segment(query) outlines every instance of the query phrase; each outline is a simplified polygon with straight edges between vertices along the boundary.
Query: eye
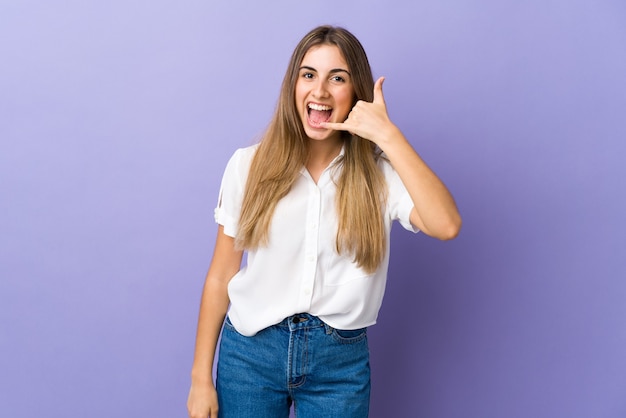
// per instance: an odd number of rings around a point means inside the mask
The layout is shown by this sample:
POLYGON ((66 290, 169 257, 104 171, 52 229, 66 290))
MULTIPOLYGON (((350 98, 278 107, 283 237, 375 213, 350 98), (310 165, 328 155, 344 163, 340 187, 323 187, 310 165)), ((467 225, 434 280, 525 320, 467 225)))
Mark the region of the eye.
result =
POLYGON ((338 75, 334 75, 336 76, 331 77, 331 81, 339 83, 344 83, 346 81, 345 78, 342 77, 338 75))
POLYGON ((314 78, 314 74, 311 72, 303 72, 301 75, 302 78, 308 79, 312 79, 314 78))

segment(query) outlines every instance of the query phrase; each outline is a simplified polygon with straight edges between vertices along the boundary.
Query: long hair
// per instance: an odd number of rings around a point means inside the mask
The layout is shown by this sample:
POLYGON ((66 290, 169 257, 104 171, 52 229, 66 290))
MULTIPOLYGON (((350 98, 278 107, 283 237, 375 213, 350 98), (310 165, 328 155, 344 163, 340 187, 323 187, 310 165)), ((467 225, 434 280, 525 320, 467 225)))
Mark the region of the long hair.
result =
MULTIPOLYGON (((353 106, 358 100, 372 101, 374 81, 365 51, 356 37, 342 27, 320 26, 309 32, 297 45, 291 57, 281 88, 279 100, 273 117, 259 144, 251 165, 243 198, 236 243, 239 248, 251 250, 268 244, 269 229, 277 203, 287 194, 296 180, 301 168, 307 161, 309 153, 308 141, 295 102, 295 87, 302 60, 311 47, 322 45, 336 45, 346 61, 351 75, 354 92, 353 106)), ((337 253, 350 255, 359 267, 370 273, 374 272, 385 257, 386 240, 383 216, 387 190, 383 175, 377 164, 381 152, 372 142, 343 131, 344 155, 337 164, 342 164, 341 174, 337 180, 337 201, 338 224, 336 247, 337 253)))

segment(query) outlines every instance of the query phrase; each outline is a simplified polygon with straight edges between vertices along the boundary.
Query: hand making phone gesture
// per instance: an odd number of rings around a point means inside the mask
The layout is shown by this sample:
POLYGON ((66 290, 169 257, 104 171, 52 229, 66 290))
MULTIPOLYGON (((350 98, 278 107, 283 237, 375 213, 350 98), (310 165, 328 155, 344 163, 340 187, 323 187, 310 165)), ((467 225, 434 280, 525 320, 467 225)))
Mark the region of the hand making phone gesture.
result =
POLYGON ((347 119, 342 123, 333 123, 327 122, 323 124, 324 127, 337 130, 344 130, 376 143, 384 151, 384 144, 385 140, 392 136, 400 133, 398 129, 391 121, 388 116, 382 88, 384 77, 380 77, 375 83, 373 93, 373 102, 368 102, 360 100, 356 103, 349 114, 347 119))

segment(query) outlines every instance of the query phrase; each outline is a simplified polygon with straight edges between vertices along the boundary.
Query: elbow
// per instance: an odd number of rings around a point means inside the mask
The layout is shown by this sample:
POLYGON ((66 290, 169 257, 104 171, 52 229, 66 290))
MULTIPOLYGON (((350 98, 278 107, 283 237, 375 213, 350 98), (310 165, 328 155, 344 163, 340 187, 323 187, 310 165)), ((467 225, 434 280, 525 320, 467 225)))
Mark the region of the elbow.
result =
POLYGON ((448 241, 453 239, 457 237, 461 229, 462 223, 461 217, 457 215, 455 218, 449 220, 444 227, 442 227, 440 231, 437 235, 437 238, 443 241, 448 241))

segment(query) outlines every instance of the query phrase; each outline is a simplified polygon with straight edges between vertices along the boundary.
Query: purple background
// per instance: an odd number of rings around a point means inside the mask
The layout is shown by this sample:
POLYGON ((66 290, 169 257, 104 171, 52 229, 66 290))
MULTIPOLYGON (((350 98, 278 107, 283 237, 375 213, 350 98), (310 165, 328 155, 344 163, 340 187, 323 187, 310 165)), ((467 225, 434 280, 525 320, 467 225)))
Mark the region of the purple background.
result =
POLYGON ((253 143, 264 129, 273 110, 288 58, 297 41, 312 27, 325 22, 346 26, 363 41, 377 76, 386 75, 385 94, 391 116, 455 195, 465 222, 458 240, 443 243, 394 228, 389 286, 379 321, 370 331, 373 375, 372 417, 485 418, 616 418, 626 416, 626 197, 624 192, 626 137, 626 4, 621 0, 489 0, 309 2, 212 2, 192 0, 27 1, 0 2, 0 415, 4 417, 184 417, 199 298, 216 231, 212 216, 222 170, 235 148, 253 143))

